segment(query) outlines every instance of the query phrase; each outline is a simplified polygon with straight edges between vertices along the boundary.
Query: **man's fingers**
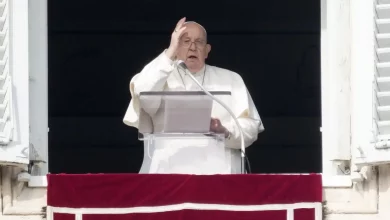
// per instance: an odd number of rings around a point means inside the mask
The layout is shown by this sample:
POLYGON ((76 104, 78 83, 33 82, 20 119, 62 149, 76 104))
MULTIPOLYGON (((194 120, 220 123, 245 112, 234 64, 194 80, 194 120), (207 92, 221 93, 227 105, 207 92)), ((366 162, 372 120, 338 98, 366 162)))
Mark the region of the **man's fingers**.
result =
POLYGON ((176 27, 179 28, 180 28, 185 21, 186 19, 186 17, 182 17, 184 18, 181 18, 178 22, 176 27))
POLYGON ((215 118, 211 118, 210 123, 210 129, 215 132, 221 132, 222 124, 221 126, 220 120, 215 118))
POLYGON ((178 21, 177 26, 182 25, 180 24, 184 23, 186 18, 184 17, 182 18, 178 21))
POLYGON ((220 124, 220 120, 216 118, 211 118, 211 120, 213 123, 217 123, 220 124))
POLYGON ((211 119, 210 122, 210 126, 213 130, 217 128, 217 124, 215 120, 216 119, 211 119))
POLYGON ((181 28, 177 31, 177 32, 179 39, 183 34, 183 33, 186 28, 185 26, 181 28))
POLYGON ((177 24, 175 28, 175 32, 176 32, 181 28, 184 23, 186 18, 184 17, 185 18, 180 19, 177 24))

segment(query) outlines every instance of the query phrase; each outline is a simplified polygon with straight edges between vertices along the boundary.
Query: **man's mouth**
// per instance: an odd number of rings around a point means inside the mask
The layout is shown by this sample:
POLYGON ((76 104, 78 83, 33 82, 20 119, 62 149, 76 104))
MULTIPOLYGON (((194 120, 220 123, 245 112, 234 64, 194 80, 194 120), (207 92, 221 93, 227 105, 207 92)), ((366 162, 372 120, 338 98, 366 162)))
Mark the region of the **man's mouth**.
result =
POLYGON ((191 55, 187 57, 189 58, 187 59, 197 59, 197 56, 193 55, 191 55))

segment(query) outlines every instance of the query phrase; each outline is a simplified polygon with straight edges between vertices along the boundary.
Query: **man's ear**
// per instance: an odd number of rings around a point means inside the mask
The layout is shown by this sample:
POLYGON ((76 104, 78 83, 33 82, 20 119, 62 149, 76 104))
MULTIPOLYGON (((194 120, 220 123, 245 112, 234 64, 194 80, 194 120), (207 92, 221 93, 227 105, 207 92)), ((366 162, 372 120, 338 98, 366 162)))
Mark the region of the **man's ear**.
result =
POLYGON ((206 57, 207 59, 209 52, 210 54, 211 49, 211 45, 209 44, 207 44, 206 47, 206 57))

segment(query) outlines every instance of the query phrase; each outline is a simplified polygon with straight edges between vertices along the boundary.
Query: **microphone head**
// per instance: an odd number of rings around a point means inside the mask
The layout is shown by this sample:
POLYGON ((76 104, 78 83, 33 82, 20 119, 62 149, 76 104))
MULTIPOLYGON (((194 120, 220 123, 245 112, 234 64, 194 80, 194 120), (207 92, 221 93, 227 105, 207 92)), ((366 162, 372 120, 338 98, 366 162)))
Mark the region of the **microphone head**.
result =
POLYGON ((177 63, 178 66, 184 69, 188 69, 184 61, 182 60, 178 60, 177 63))

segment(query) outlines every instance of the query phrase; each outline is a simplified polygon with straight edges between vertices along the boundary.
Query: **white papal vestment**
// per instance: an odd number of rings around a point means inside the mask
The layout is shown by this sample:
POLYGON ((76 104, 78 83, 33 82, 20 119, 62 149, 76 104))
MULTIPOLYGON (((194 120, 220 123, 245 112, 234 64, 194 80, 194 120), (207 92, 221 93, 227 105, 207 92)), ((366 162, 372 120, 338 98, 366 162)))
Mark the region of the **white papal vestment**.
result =
MULTIPOLYGON (((144 145, 144 158, 140 173, 173 173, 196 174, 218 174, 241 173, 240 142, 240 134, 236 125, 228 112, 222 108, 213 108, 212 117, 218 118, 221 122, 231 133, 230 138, 225 140, 224 156, 212 151, 218 151, 200 140, 185 141, 183 140, 174 140, 154 141, 152 145, 144 145), (169 160, 169 166, 166 164, 169 160)), ((231 102, 226 103, 230 108, 238 119, 243 131, 246 148, 250 145, 257 139, 258 133, 262 132, 264 129, 261 119, 250 95, 240 75, 231 71, 213 66, 205 65, 200 71, 194 74, 195 78, 202 84, 204 88, 210 91, 231 91, 231 102)), ((125 124, 138 128, 140 114, 139 109, 140 102, 139 97, 139 93, 147 91, 197 91, 201 90, 197 84, 188 76, 184 74, 184 70, 177 68, 176 63, 171 60, 166 56, 165 51, 144 67, 142 71, 134 76, 131 80, 130 85, 131 100, 123 120, 125 124)))

